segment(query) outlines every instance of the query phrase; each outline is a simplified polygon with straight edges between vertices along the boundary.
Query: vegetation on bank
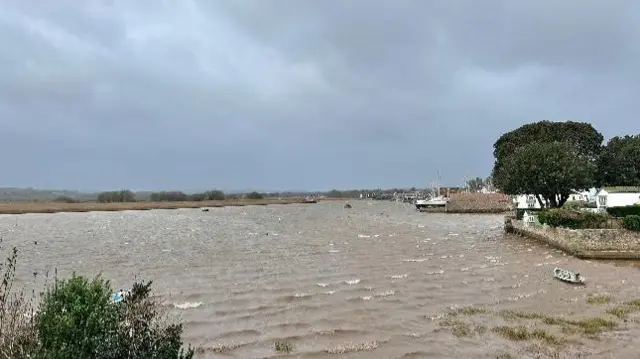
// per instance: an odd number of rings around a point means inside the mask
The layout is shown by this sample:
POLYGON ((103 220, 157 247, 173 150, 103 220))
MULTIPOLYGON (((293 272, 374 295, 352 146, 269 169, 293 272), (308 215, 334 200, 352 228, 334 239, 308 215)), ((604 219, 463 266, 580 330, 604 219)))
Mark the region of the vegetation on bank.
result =
MULTIPOLYGON (((74 275, 69 279, 55 281, 40 294, 40 304, 35 304, 35 291, 29 296, 25 291, 14 288, 15 271, 18 252, 14 247, 7 260, 0 264, 0 273, 3 279, 0 285, 0 359, 61 359, 65 358, 92 359, 118 359, 122 358, 141 359, 151 358, 166 359, 192 359, 195 349, 183 347, 182 335, 183 329, 181 324, 170 321, 159 302, 151 297, 151 283, 135 283, 123 302, 111 303, 112 289, 108 281, 98 276, 92 279, 74 275)), ((0 252, 4 256, 4 251, 0 247, 0 252)))
POLYGON ((534 194, 541 206, 545 208, 545 202, 552 208, 562 207, 567 201, 572 190, 585 190, 592 187, 614 186, 640 186, 640 168, 635 164, 640 163, 640 135, 619 137, 614 137, 603 146, 604 137, 591 124, 571 121, 563 122, 542 121, 525 125, 504 134, 494 143, 494 167, 492 173, 493 184, 505 193, 510 195, 527 194, 534 194))
POLYGON ((134 210, 170 209, 189 208, 214 207, 242 206, 251 205, 265 205, 306 203, 304 198, 286 198, 282 199, 269 197, 261 199, 227 199, 220 201, 202 201, 172 202, 168 201, 162 202, 120 202, 102 203, 92 202, 70 203, 32 202, 4 203, 0 203, 0 214, 50 213, 65 212, 117 211, 134 210))
MULTIPOLYGON (((485 335, 492 333, 512 342, 535 342, 544 346, 535 348, 544 350, 551 357, 560 357, 565 345, 579 343, 585 339, 597 341, 602 333, 609 331, 618 330, 626 323, 630 316, 635 315, 640 311, 640 300, 634 300, 615 304, 613 298, 607 295, 593 293, 584 298, 588 304, 602 307, 602 315, 593 317, 572 318, 564 315, 552 315, 540 312, 508 310, 497 310, 480 307, 468 307, 458 308, 448 313, 439 323, 441 330, 449 331, 454 337, 467 338, 475 338, 482 340, 485 335), (495 323, 495 326, 487 326, 487 323, 495 323)), ((502 353, 500 357, 507 358, 511 357, 509 353, 502 353)))
POLYGON ((551 209, 538 212, 538 221, 542 224, 546 224, 552 227, 560 227, 574 229, 605 229, 620 228, 620 222, 613 217, 606 213, 598 213, 561 208, 553 208, 551 209))

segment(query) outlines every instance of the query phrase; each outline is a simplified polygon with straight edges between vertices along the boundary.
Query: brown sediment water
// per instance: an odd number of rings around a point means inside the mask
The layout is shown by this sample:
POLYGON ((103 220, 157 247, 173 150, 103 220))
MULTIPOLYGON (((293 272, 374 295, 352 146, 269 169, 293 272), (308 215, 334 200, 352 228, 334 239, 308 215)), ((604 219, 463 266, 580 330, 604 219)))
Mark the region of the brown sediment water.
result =
POLYGON ((20 248, 18 275, 27 282, 35 271, 42 273, 57 267, 59 277, 74 272, 91 275, 101 272, 118 288, 126 288, 136 278, 154 280, 155 291, 185 325, 185 340, 201 348, 198 358, 274 358, 284 354, 275 351, 275 342, 286 343, 290 358, 494 358, 500 355, 522 358, 557 355, 570 358, 585 353, 597 358, 635 358, 640 330, 633 309, 620 319, 606 312, 625 302, 640 298, 640 278, 637 267, 613 263, 579 260, 535 242, 503 233, 503 216, 418 213, 412 205, 389 202, 352 201, 353 209, 344 209, 342 202, 324 202, 312 205, 262 206, 212 208, 208 213, 197 209, 9 215, 0 215, 0 233, 5 246, 16 245, 20 248), (572 286, 553 279, 551 273, 556 266, 580 271, 587 280, 587 286, 572 286), (616 324, 599 331, 587 332, 578 320, 597 317, 616 324), (538 334, 509 336, 510 331, 521 327, 538 334), (589 300, 594 294, 610 299, 601 301, 589 300), (461 314, 450 315, 457 307, 461 314))

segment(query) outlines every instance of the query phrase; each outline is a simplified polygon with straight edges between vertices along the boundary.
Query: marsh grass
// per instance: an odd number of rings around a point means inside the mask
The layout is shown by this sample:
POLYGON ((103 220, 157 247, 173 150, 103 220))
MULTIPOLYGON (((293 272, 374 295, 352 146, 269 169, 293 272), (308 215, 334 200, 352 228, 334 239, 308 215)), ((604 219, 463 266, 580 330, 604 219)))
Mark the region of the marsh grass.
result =
MULTIPOLYGON (((562 334, 567 335, 583 335, 594 340, 603 331, 615 329, 619 324, 615 321, 598 317, 591 317, 579 319, 571 319, 559 316, 553 316, 537 312, 508 310, 494 311, 485 308, 471 307, 463 307, 451 311, 440 323, 441 327, 450 330, 456 337, 469 337, 475 334, 481 335, 486 331, 486 327, 464 321, 462 317, 485 316, 496 316, 501 318, 506 322, 534 321, 545 325, 559 327, 562 334)), ((559 346, 568 340, 541 327, 523 325, 517 322, 515 325, 502 325, 494 327, 490 330, 509 340, 518 341, 538 340, 550 345, 559 346)), ((628 311, 640 311, 640 300, 625 303, 616 310, 628 311)))
POLYGON ((274 350, 279 353, 283 353, 288 354, 292 352, 293 350, 293 346, 291 342, 282 340, 276 340, 274 344, 274 350))
MULTIPOLYGON (((14 288, 15 280, 15 273, 18 254, 17 248, 13 247, 5 261, 0 263, 0 273, 2 276, 2 281, 0 284, 0 358, 5 359, 14 359, 27 358, 31 349, 37 345, 35 338, 36 329, 34 323, 34 308, 35 290, 30 297, 25 290, 14 288)), ((2 239, 0 239, 0 253, 4 252, 2 244, 2 239)))
POLYGON ((640 300, 631 300, 633 301, 626 302, 622 304, 607 310, 607 313, 617 317, 620 319, 627 319, 628 315, 632 313, 640 311, 640 300))
POLYGON ((589 295, 587 298, 587 303, 597 305, 606 304, 612 301, 611 297, 607 295, 589 295))
POLYGON ((48 213, 65 212, 115 211, 136 210, 170 209, 212 207, 243 206, 306 203, 304 198, 266 198, 262 199, 232 199, 205 201, 162 202, 115 202, 109 203, 87 202, 74 203, 40 202, 0 203, 0 214, 48 213))

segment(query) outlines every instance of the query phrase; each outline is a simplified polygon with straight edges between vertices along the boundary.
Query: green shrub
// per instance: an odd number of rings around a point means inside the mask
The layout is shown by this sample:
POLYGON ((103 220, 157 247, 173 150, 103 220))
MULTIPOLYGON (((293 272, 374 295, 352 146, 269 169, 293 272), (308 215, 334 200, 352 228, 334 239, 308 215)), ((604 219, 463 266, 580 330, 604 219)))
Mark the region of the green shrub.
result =
POLYGON ((640 205, 630 205, 632 206, 611 207, 606 209, 609 214, 614 217, 619 218, 623 218, 627 216, 634 215, 640 216, 640 205))
POLYGON ((578 210, 584 208, 595 208, 597 207, 596 203, 592 202, 582 201, 567 201, 562 207, 563 209, 572 210, 578 210))
POLYGON ((607 214, 590 212, 569 210, 562 208, 556 208, 547 210, 538 213, 538 219, 541 224, 546 224, 552 227, 560 227, 574 229, 588 229, 609 228, 611 217, 607 214))
POLYGON ((624 216, 623 224, 623 228, 624 228, 631 231, 636 231, 640 232, 640 216, 638 215, 629 215, 625 217, 624 216))
POLYGON ((151 281, 147 284, 135 283, 130 294, 123 302, 113 304, 110 297, 112 292, 109 282, 99 277, 90 280, 74 274, 70 279, 59 282, 46 293, 36 320, 41 346, 38 351, 37 358, 50 359, 76 358, 80 359, 153 358, 163 359, 192 358, 195 352, 189 347, 186 353, 181 348, 182 325, 177 324, 166 325, 159 311, 159 304, 149 298, 151 281))

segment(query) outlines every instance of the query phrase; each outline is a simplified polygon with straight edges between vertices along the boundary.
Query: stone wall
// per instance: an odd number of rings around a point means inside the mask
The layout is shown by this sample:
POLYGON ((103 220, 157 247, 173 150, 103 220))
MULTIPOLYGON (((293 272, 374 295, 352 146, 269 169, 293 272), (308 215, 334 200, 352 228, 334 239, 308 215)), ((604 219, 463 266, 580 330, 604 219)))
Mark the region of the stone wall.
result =
POLYGON ((623 229, 583 229, 577 230, 536 225, 525 225, 524 222, 511 217, 505 217, 505 231, 538 240, 580 258, 603 259, 640 259, 640 234, 623 229))

